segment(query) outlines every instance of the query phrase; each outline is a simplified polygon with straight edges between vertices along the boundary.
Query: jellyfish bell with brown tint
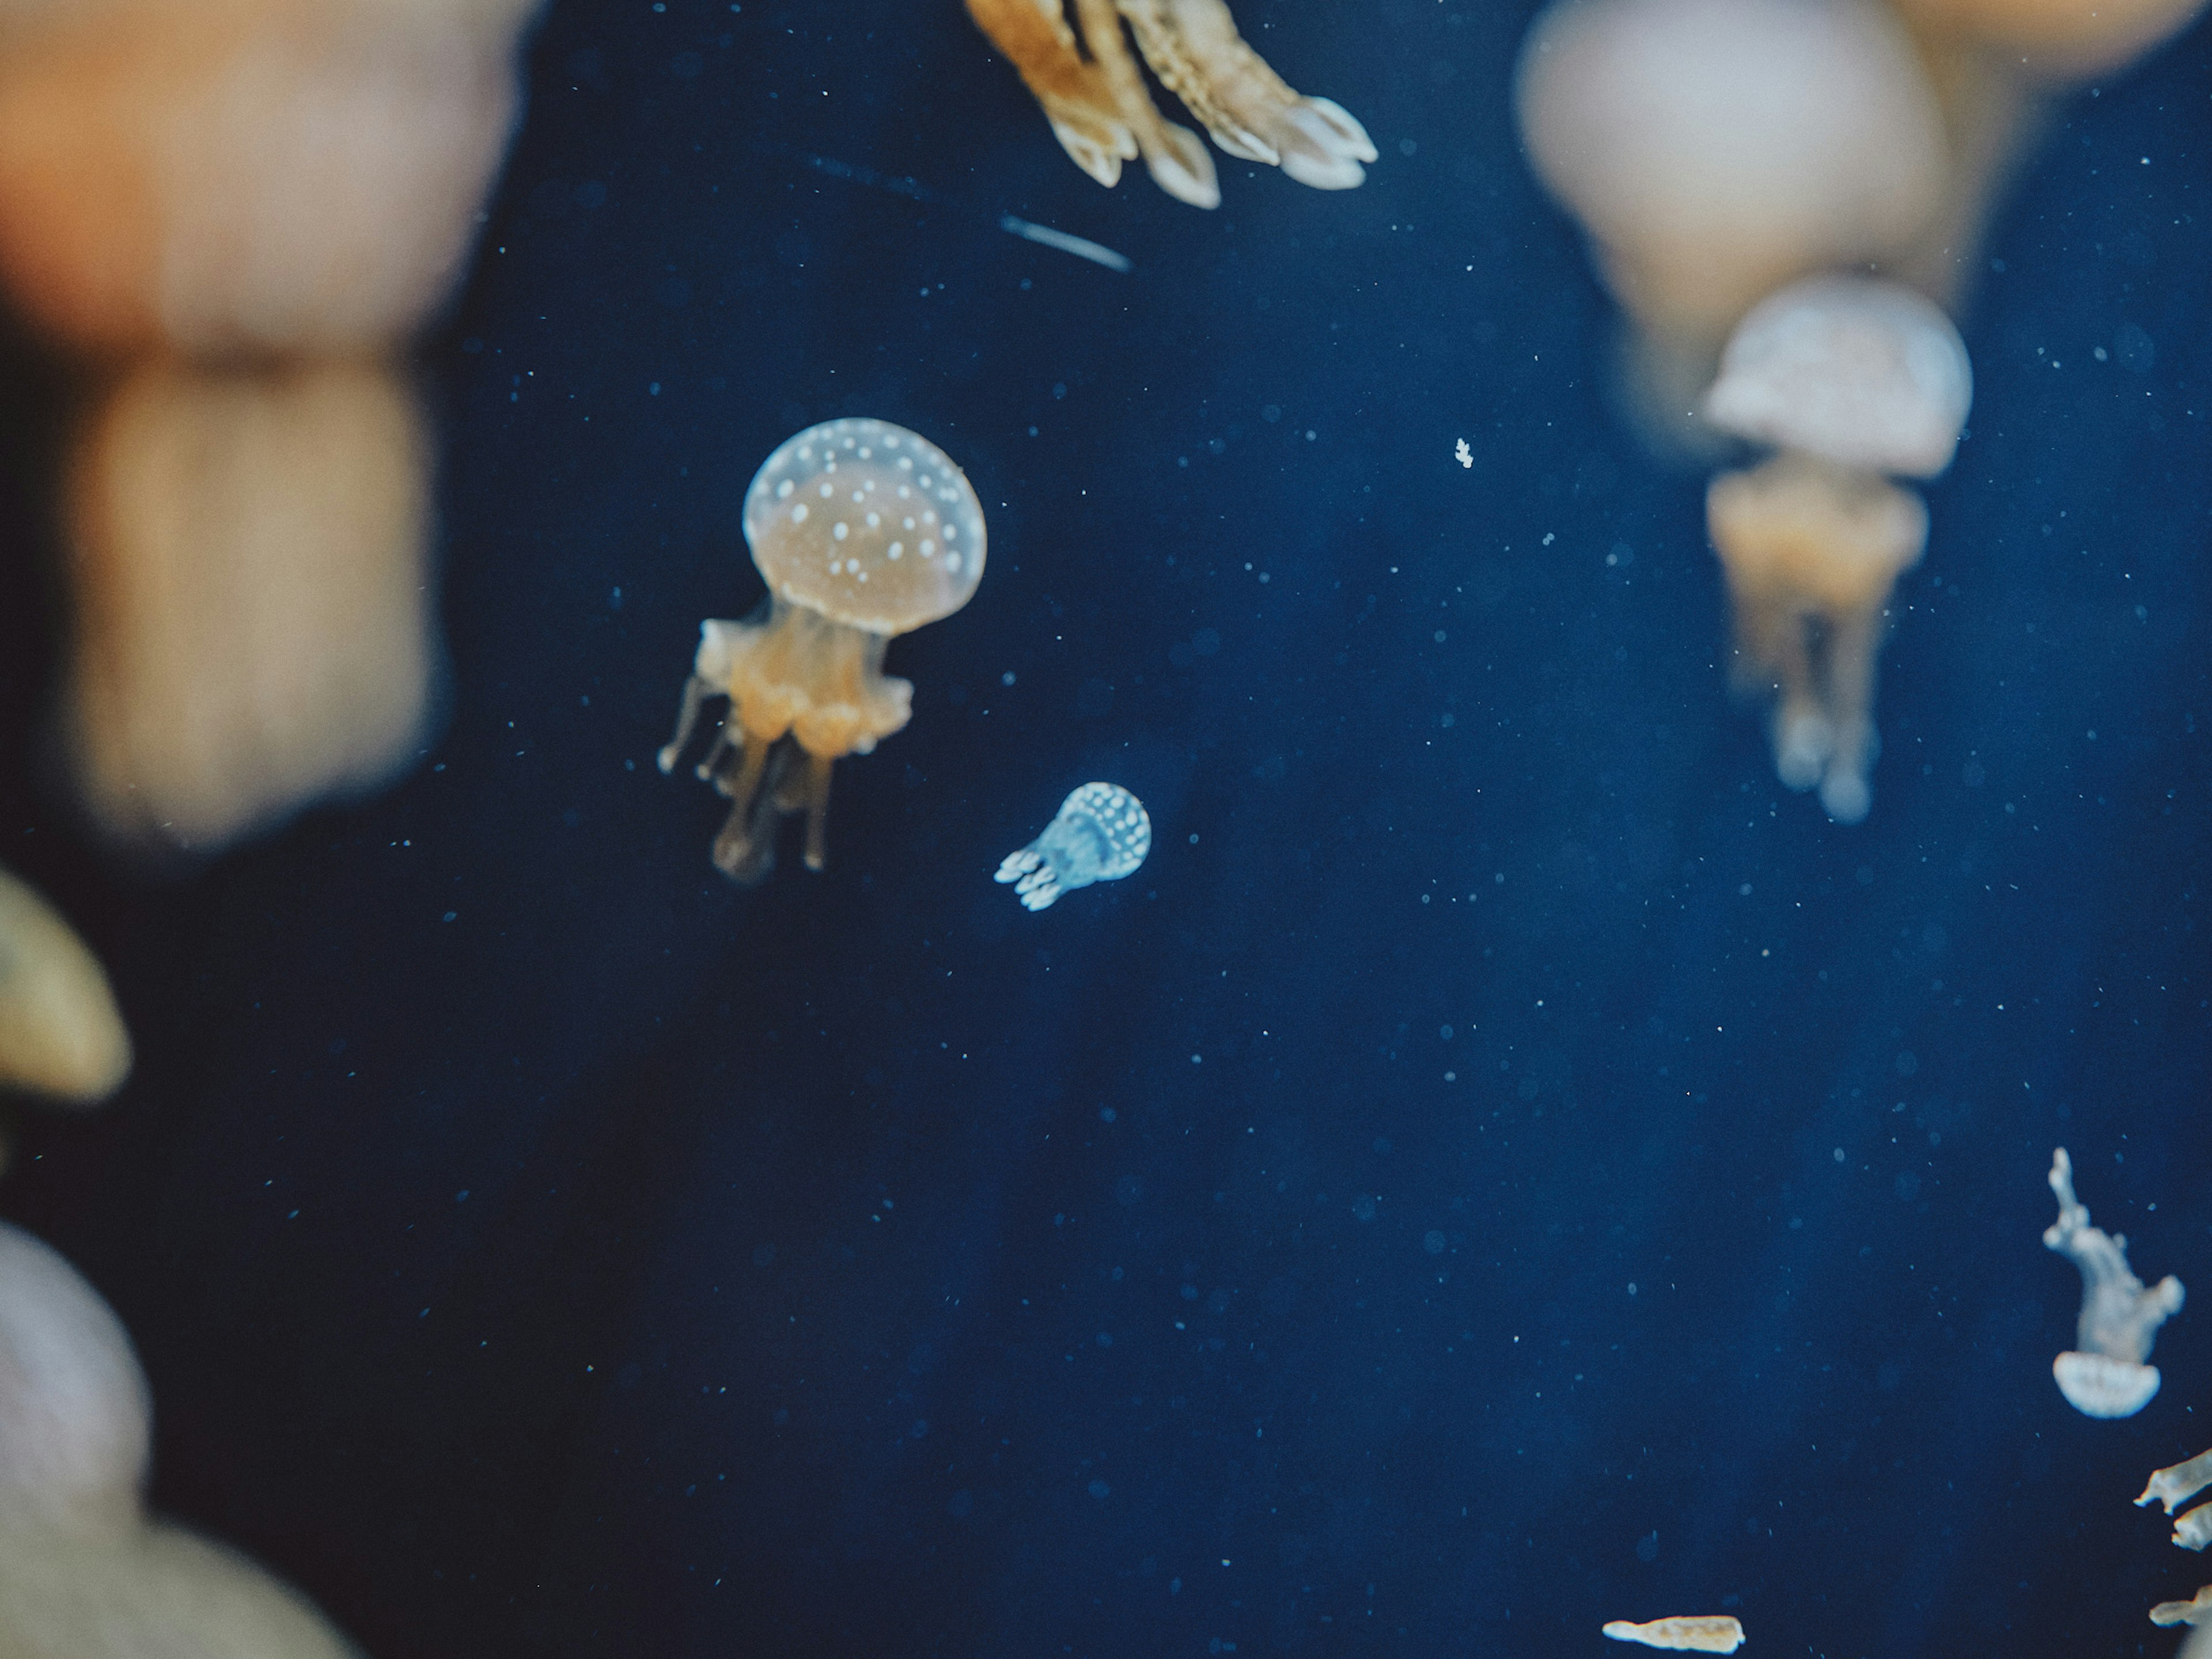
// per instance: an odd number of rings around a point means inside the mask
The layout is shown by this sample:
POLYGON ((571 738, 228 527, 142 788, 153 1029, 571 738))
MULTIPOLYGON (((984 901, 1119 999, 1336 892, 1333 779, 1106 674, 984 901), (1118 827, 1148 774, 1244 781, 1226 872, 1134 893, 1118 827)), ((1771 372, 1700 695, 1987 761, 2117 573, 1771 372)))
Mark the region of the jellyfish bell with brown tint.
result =
POLYGON ((2053 1362, 2054 1378, 2067 1401, 2085 1415, 2100 1419, 2123 1419, 2138 1413, 2159 1390, 2160 1374, 2148 1363, 2158 1328, 2184 1305, 2185 1290, 2172 1274, 2147 1288, 2129 1267, 2124 1236, 2109 1235, 2090 1224, 2090 1212, 2075 1194, 2070 1158, 2063 1147, 2055 1150, 2048 1182, 2059 1204, 2059 1216, 2043 1235, 2046 1248, 2069 1257, 2082 1273, 2084 1295, 2077 1325, 2077 1348, 2060 1353, 2053 1362))
POLYGON ((1146 64, 1228 155, 1279 167, 1297 181, 1324 191, 1357 187, 1378 154, 1358 121, 1329 99, 1299 95, 1243 40, 1224 0, 1070 0, 1073 26, 1058 0, 967 0, 971 17, 1020 73, 1070 157, 1103 186, 1115 185, 1124 161, 1141 156, 1157 185, 1182 201, 1209 210, 1220 202, 1215 167, 1198 134, 1163 117, 1152 102, 1123 32, 1126 24, 1146 64))
POLYGON ((1730 337, 1703 411, 1716 429, 1779 452, 1761 465, 1717 476, 1707 492, 1709 535, 1725 570, 1735 620, 1734 677, 1740 690, 1771 697, 1777 775, 1791 789, 1818 787, 1824 809, 1840 823, 1863 820, 1870 805, 1869 773, 1879 747, 1872 715, 1876 659, 1895 579, 1921 558, 1929 531, 1925 504, 1886 475, 1931 477, 1948 466, 1972 400, 1972 368, 1954 328, 1935 305, 1900 285, 1857 276, 1819 276, 1775 293, 1747 314, 1730 337))
POLYGON ((848 417, 810 428, 786 441, 763 465, 746 492, 742 526, 769 597, 748 620, 706 620, 673 738, 658 757, 662 772, 672 771, 708 698, 727 697, 729 711, 697 773, 732 802, 714 848, 714 862, 735 881, 752 884, 773 869, 776 825, 783 814, 805 813, 805 862, 817 871, 825 865, 824 821, 833 763, 848 754, 866 754, 909 721, 913 684, 881 672, 890 639, 957 612, 972 596, 984 570, 987 535, 981 504, 962 471, 928 439, 885 421, 848 417))

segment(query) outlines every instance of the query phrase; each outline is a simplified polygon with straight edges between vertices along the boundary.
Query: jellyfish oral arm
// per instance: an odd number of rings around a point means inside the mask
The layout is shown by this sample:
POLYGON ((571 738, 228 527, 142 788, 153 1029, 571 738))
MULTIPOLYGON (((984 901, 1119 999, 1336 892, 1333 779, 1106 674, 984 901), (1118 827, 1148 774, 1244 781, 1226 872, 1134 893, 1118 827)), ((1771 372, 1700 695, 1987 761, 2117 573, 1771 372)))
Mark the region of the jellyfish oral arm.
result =
POLYGON ((1124 33, 1125 22, 1154 73, 1206 127, 1221 149, 1240 159, 1279 166, 1292 179, 1316 189, 1337 190, 1359 185, 1377 151, 1360 123, 1331 100, 1300 96, 1242 38, 1224 0, 1066 0, 1076 26, 1072 27, 1059 0, 967 0, 970 15, 1001 52, 1014 63, 1071 158, 1103 185, 1117 184, 1123 160, 1141 155, 1157 184, 1180 200, 1204 208, 1217 206, 1220 197, 1214 166, 1197 134, 1162 117, 1152 100, 1124 33))
POLYGON ((2142 1495, 2133 1502, 2139 1508, 2155 1501, 2161 1502, 2168 1516, 2208 1486, 2212 1486, 2212 1450, 2208 1450, 2184 1462, 2154 1471, 2142 1495))
POLYGON ((1033 845, 1007 855, 994 876, 996 882, 1015 884, 1017 895, 1026 909, 1036 911, 1051 906, 1063 891, 1056 868, 1033 845))
MULTIPOLYGON (((739 624, 709 618, 701 623, 701 642, 695 657, 694 669, 683 691, 676 731, 669 744, 658 751, 657 763, 663 775, 671 773, 693 736, 702 705, 710 697, 729 696, 729 689, 741 638, 739 624)), ((702 781, 710 775, 712 757, 699 771, 702 781)))

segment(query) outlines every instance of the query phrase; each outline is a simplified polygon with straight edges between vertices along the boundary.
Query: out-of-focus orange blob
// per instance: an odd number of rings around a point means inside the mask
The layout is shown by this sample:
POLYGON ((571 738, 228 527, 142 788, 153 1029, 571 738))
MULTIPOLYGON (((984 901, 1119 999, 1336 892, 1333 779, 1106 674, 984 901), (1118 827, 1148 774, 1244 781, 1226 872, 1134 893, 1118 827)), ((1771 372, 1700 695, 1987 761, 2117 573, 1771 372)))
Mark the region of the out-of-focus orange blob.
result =
POLYGON ((414 397, 398 374, 382 365, 334 362, 240 372, 155 362, 136 371, 109 392, 76 441, 65 485, 64 514, 75 614, 64 707, 65 733, 84 800, 106 829, 123 839, 202 851, 279 819, 305 799, 376 787, 412 756, 425 726, 434 666, 429 568, 428 445, 414 397))
POLYGON ((517 110, 514 37, 526 7, 520 0, 200 0, 188 6, 119 0, 76 6, 0 4, 0 278, 33 321, 74 349, 116 356, 166 346, 202 355, 282 351, 355 352, 396 345, 443 299, 459 270, 517 110))
POLYGON ((1518 69, 1517 103, 1522 134, 1539 176, 1583 222, 1609 286, 1644 330, 1710 353, 1750 305, 1787 282, 1820 268, 1876 260, 1908 245, 1941 204, 1948 159, 1941 114, 1910 40, 1887 12, 1862 0, 1571 0, 1541 18, 1531 33, 1518 69))
POLYGON ((1916 31, 1929 36, 1973 42, 1996 49, 2034 79, 2052 82, 2080 80, 2118 68, 2174 35, 2203 9, 2205 0, 1896 0, 1898 9, 1916 31))
POLYGON ((0 871, 0 1088, 19 1089, 69 1104, 93 1104, 118 1089, 132 1066, 132 1046, 99 961, 63 919, 36 891, 5 871, 0 871))

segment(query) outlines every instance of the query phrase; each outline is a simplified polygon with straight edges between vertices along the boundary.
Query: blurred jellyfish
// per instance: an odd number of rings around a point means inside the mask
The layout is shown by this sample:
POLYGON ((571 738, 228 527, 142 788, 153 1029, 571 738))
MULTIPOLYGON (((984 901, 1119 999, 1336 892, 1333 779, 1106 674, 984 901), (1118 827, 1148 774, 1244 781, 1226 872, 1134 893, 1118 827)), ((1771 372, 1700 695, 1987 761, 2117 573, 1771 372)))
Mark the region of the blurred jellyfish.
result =
POLYGON ((428 446, 400 377, 368 365, 402 349, 458 283, 520 106, 519 38, 536 0, 454 0, 431 6, 234 0, 208 7, 114 0, 98 5, 0 6, 0 282, 34 330, 100 371, 83 379, 95 404, 78 424, 65 512, 76 636, 62 735, 90 812, 121 840, 204 850, 278 822, 311 799, 380 784, 419 754, 435 657, 428 593, 428 446))
POLYGON ((1638 1624, 1625 1620, 1612 1620, 1602 1626, 1602 1634, 1614 1640, 1638 1644, 1656 1649, 1731 1654, 1747 1639, 1741 1623, 1731 1615, 1675 1615, 1638 1624))
POLYGON ((2053 1362, 2054 1376, 2063 1395, 2077 1410, 2094 1419, 2131 1417, 2146 1405, 2160 1388, 2160 1372, 2147 1363, 2158 1327, 2184 1305, 2184 1286, 2171 1274, 2148 1290, 2128 1267, 2124 1236, 2109 1236, 2090 1224, 2090 1212, 2075 1196, 2069 1157, 2063 1147, 2056 1150, 2048 1181, 2059 1203, 2059 1217, 2043 1236, 2046 1248, 2067 1255, 2079 1268, 2084 1279, 2084 1297, 2077 1325, 2078 1350, 2061 1352, 2053 1362))
POLYGON ((1119 880, 1135 871, 1147 856, 1152 839, 1149 817, 1141 802, 1127 790, 1109 783, 1091 781, 1069 794, 1049 826, 1035 842, 1005 858, 994 878, 998 883, 1012 883, 1023 905, 1034 912, 1052 905, 1062 893, 1100 881, 1119 880))
POLYGON ((130 1072, 132 1060, 131 1044, 101 965, 74 931, 32 888, 0 869, 0 1088, 21 1090, 70 1104, 90 1105, 116 1091, 130 1072))
POLYGON ((132 844, 204 852, 280 821, 305 799, 374 788, 416 757, 431 715, 437 656, 431 610, 429 441, 413 392, 402 375, 373 363, 331 361, 268 368, 205 368, 156 360, 121 380, 76 438, 64 495, 75 615, 60 720, 80 793, 107 831, 132 844))
POLYGON ((967 0, 974 21, 1018 70, 1071 158, 1103 185, 1117 184, 1123 160, 1141 155, 1156 183, 1178 199, 1206 209, 1218 205, 1219 193, 1213 163, 1196 134, 1163 118, 1152 101, 1122 32, 1126 21, 1146 61, 1228 155, 1279 167, 1297 181, 1326 191, 1358 186, 1377 154, 1361 124, 1330 100, 1300 96, 1242 39, 1224 0, 1072 0, 1081 41, 1056 0, 967 0))
POLYGON ((1971 371, 1962 342, 1939 308, 1900 285, 1853 276, 1814 276, 1776 293, 1747 315, 1729 339, 1704 411, 1715 428, 1781 450, 1759 467, 1719 475, 1708 489, 1708 532, 1726 572, 1735 621, 1735 678, 1740 688, 1775 697, 1771 729, 1778 776, 1793 790, 1819 787, 1822 805, 1837 822, 1858 823, 1870 807, 1868 775, 1879 749, 1872 717, 1875 661, 1894 580, 1922 556, 1929 526, 1924 504, 1882 475, 1936 476, 1949 464, 1972 398, 1971 371))
POLYGON ((1517 68, 1516 108, 1522 137, 1538 176, 1583 224, 1603 278, 1638 325, 1632 374, 1640 416, 1680 439, 1674 426, 1709 376, 1713 353, 1747 308, 1783 284, 1821 268, 1876 261, 1911 244, 1942 199, 1948 158, 1942 116, 1909 39, 1886 9, 1862 0, 1570 0, 1547 11, 1529 33, 1517 68))
POLYGON ((149 1389, 127 1335, 113 1312, 58 1255, 26 1233, 0 1223, 0 1653, 39 1659, 144 1659, 147 1655, 222 1654, 234 1659, 350 1659, 355 1651, 304 1598, 241 1556, 175 1527, 149 1521, 143 1508, 150 1444, 149 1389))
POLYGON ((763 464, 747 491, 742 528, 770 597, 747 621, 706 620, 673 738, 659 754, 660 770, 670 773, 693 732, 704 700, 727 696, 729 713, 697 773, 733 803, 712 856, 732 880, 754 884, 773 869, 779 816, 805 811, 806 864, 817 871, 825 864, 824 820, 833 762, 847 754, 866 754, 910 720, 912 683, 881 672, 889 639, 957 611, 971 598, 984 568, 987 532, 979 500, 961 470, 933 444, 906 428, 875 419, 848 418, 812 427, 786 441, 763 464))
POLYGON ((118 0, 101 6, 9 5, 0 17, 0 277, 36 325, 67 346, 108 357, 161 349, 208 355, 382 350, 412 332, 459 277, 520 105, 516 38, 536 0, 456 0, 434 6, 298 4, 293 0, 238 0, 209 7, 118 0))
MULTIPOLYGON (((2183 1504, 2212 1483, 2212 1449, 2181 1463, 2155 1471, 2135 1504, 2141 1508, 2154 1501, 2161 1502, 2169 1517, 2183 1504)), ((2179 1547, 2199 1552, 2212 1542, 2212 1503, 2199 1505, 2181 1516, 2176 1522, 2172 1541, 2179 1547)))
POLYGON ((1898 0, 1898 9, 1917 35, 1940 45, 1967 46, 2019 64, 2033 78, 2045 82, 2076 81, 2114 70, 2177 33, 2202 10, 2206 0, 1898 0))

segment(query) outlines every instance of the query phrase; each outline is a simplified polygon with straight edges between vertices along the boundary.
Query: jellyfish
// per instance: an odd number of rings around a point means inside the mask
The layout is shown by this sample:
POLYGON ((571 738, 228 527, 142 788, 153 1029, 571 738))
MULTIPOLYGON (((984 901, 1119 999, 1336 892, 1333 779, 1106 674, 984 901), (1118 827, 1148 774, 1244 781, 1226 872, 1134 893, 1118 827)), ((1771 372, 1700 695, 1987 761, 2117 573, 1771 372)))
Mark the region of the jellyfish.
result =
POLYGON ((168 349, 199 355, 382 351, 413 331, 459 280, 520 106, 517 40, 534 0, 461 0, 433 7, 300 5, 290 0, 238 0, 219 6, 131 5, 121 19, 112 8, 10 6, 0 27, 0 276, 30 320, 63 344, 107 358, 168 349))
POLYGON ((1146 63, 1227 153, 1243 160, 1277 165, 1298 182, 1325 191, 1357 187, 1378 155, 1361 124, 1328 98, 1299 96, 1243 39, 1224 0, 1072 0, 1081 40, 1055 0, 968 0, 969 14, 1000 52, 1014 63, 1071 158, 1103 186, 1117 184, 1123 160, 1141 155, 1157 185, 1183 202, 1210 210, 1220 201, 1214 166, 1197 134, 1162 117, 1149 96, 1122 31, 1126 21, 1146 63))
POLYGON ((60 915, 29 886, 0 869, 0 1087, 26 1091, 61 1103, 89 1106, 120 1088, 132 1065, 131 1044, 100 963, 60 915))
POLYGON ((2172 1274, 2148 1290, 2128 1267, 2124 1236, 2109 1236, 2090 1224, 2090 1212, 2075 1196, 2069 1158, 2063 1147, 2056 1149, 2048 1180, 2059 1204, 2059 1217, 2043 1236, 2046 1247, 2070 1257, 2084 1276, 2084 1297, 2077 1326, 2078 1350, 2062 1352, 2054 1359, 2053 1372, 2062 1394, 2078 1411, 2095 1419, 2118 1419, 2133 1415, 2146 1406, 2160 1388, 2160 1372, 2147 1363, 2158 1327, 2184 1305, 2184 1285, 2172 1274))
POLYGON ((88 1659, 142 1659, 146 1654, 225 1654, 240 1659, 359 1659, 356 1651, 300 1594, 234 1552, 146 1516, 143 1503, 150 1443, 150 1396, 122 1323, 80 1275, 51 1249, 16 1228, 0 1223, 0 1653, 88 1659))
POLYGON ((1708 377, 1712 356, 1743 312, 1776 288, 1820 269, 1876 261, 1910 244, 1942 199, 1948 157, 1941 112, 1910 40, 1885 8, 1857 0, 1572 0, 1549 9, 1530 31, 1516 71, 1516 111, 1522 142, 1540 179, 1581 221, 1603 279, 1639 327, 1638 373, 1660 383, 1642 389, 1666 401, 1648 413, 1673 419, 1708 377))
MULTIPOLYGON (((2181 1463, 2154 1471, 2142 1495, 2134 1502, 2138 1508, 2159 1500, 2169 1517, 2183 1504, 2212 1483, 2212 1449, 2181 1463)), ((2180 1516, 2174 1528, 2173 1542, 2179 1547, 2198 1552, 2212 1542, 2212 1502, 2197 1506, 2180 1516)))
POLYGON ((1935 476, 1948 465, 1971 399, 1971 368, 1955 330, 1936 306, 1897 283, 1829 275, 1784 288, 1747 313, 1729 340, 1704 410, 1714 428, 1781 451, 1759 467, 1720 474, 1708 489, 1708 532, 1726 573, 1735 624, 1735 678, 1740 689, 1773 696, 1772 737, 1778 776, 1792 790, 1819 787, 1822 806, 1838 823, 1861 822, 1871 805, 1868 775, 1879 749, 1871 714, 1877 653, 1895 578, 1920 559, 1929 528, 1924 503, 1882 475, 1935 476))
POLYGON ((1119 880, 1137 870, 1149 853, 1152 838, 1150 821, 1143 804, 1127 790, 1111 783, 1091 782, 1078 788, 1066 798, 1051 823, 1036 840, 1004 859, 994 878, 1000 883, 1013 883, 1023 906, 1035 912, 1052 905, 1062 893, 1100 881, 1119 880))
POLYGON ((263 368, 211 368, 156 359, 122 377, 75 437, 63 494, 68 572, 76 595, 59 722, 78 791, 98 822, 122 843, 151 851, 206 852, 280 822, 306 800, 376 787, 417 757, 433 712, 437 650, 432 611, 430 444, 416 396, 403 375, 374 362, 307 361, 263 368))
POLYGON ((1625 1620, 1612 1620, 1602 1626, 1601 1634, 1614 1640, 1637 1644, 1656 1649, 1730 1654, 1747 1639, 1740 1621, 1730 1615, 1675 1615, 1638 1624, 1625 1620))
POLYGON ((730 710, 696 774, 732 802, 713 850, 714 863, 733 880, 750 885, 772 870, 779 817, 805 811, 806 866, 818 872, 825 864, 824 822, 833 762, 848 754, 866 754, 910 720, 912 683, 881 672, 889 639, 957 612, 971 598, 984 568, 987 532, 979 501, 962 471, 931 442, 907 428, 872 418, 846 418, 810 428, 787 441, 764 461, 746 492, 742 529, 770 594, 746 621, 706 620, 672 741, 658 755, 660 770, 670 773, 690 740, 706 699, 726 696, 730 710))
POLYGON ((0 278, 15 308, 50 343, 88 367, 64 510, 76 635, 60 734, 89 813, 120 841, 207 849, 278 821, 312 799, 380 784, 418 756, 432 692, 428 447, 402 374, 371 364, 397 356, 459 284, 520 104, 519 39, 536 0, 460 0, 434 6, 333 5, 262 0, 180 7, 135 2, 118 7, 8 6, 0 18, 0 278))

